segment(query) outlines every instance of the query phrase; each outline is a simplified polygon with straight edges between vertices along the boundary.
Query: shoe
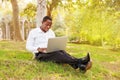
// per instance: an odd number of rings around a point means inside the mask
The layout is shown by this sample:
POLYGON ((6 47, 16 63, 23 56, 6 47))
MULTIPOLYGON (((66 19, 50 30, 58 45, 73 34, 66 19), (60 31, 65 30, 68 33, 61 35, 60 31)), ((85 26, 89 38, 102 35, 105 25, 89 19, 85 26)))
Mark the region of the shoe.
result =
POLYGON ((90 60, 90 54, 88 53, 86 54, 88 55, 80 59, 82 65, 83 64, 87 64, 90 60))
POLYGON ((89 52, 86 57, 79 59, 78 64, 79 70, 84 73, 89 69, 92 67, 92 61, 90 61, 90 57, 89 52))
POLYGON ((71 65, 72 68, 77 69, 78 67, 78 65, 76 64, 68 64, 71 65))
POLYGON ((82 64, 78 66, 80 67, 79 68, 80 72, 84 73, 92 67, 92 61, 89 61, 87 65, 82 64))
POLYGON ((85 69, 88 70, 92 67, 92 61, 89 61, 88 64, 87 64, 85 69))
POLYGON ((84 64, 84 65, 88 63, 90 60, 90 56, 88 52, 87 56, 86 56, 82 58, 78 59, 78 64, 84 64))

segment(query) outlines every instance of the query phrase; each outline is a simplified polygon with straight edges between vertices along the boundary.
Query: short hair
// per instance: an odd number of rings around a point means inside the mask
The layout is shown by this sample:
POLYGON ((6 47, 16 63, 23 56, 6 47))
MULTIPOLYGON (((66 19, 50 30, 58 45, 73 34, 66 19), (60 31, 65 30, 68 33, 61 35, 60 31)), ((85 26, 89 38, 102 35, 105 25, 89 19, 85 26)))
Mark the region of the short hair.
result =
POLYGON ((48 16, 44 16, 46 17, 43 17, 43 21, 41 22, 45 22, 47 20, 51 20, 52 22, 52 18, 48 16))

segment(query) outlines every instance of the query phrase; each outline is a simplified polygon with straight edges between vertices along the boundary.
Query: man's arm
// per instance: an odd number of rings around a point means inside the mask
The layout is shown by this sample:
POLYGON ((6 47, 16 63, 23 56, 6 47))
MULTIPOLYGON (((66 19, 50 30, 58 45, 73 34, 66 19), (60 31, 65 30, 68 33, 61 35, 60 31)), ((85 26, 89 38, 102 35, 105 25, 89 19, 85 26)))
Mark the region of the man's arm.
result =
POLYGON ((31 52, 35 53, 38 52, 38 50, 37 52, 38 47, 34 47, 34 41, 35 39, 33 31, 30 31, 30 32, 27 39, 26 44, 26 49, 31 52))
POLYGON ((43 52, 46 53, 47 48, 37 48, 38 53, 39 52, 43 52))

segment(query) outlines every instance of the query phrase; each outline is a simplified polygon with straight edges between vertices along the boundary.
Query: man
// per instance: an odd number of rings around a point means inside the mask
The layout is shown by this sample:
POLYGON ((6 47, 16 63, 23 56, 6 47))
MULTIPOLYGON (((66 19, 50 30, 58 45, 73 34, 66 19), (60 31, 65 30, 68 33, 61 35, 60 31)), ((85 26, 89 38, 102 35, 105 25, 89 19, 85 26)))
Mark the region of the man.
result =
POLYGON ((47 53, 46 52, 48 41, 49 38, 54 38, 55 36, 54 32, 50 29, 52 24, 52 20, 49 16, 45 16, 43 19, 42 24, 39 28, 36 28, 30 31, 26 44, 26 49, 32 52, 33 52, 34 56, 35 54, 35 59, 36 59, 40 61, 51 61, 57 63, 65 63, 71 65, 71 67, 75 68, 73 69, 78 69, 78 67, 81 71, 86 72, 86 70, 88 70, 91 66, 92 65, 90 59, 89 52, 86 57, 78 59, 78 58, 73 57, 64 51, 63 50, 55 51, 47 53))

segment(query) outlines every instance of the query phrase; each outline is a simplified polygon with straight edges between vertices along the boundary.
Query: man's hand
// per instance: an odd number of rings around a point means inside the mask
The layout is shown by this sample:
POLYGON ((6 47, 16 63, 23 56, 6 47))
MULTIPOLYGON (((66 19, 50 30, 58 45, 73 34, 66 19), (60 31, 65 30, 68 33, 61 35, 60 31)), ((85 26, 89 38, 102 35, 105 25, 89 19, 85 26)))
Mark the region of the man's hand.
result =
POLYGON ((37 48, 38 52, 44 52, 45 53, 47 49, 48 48, 38 48, 38 50, 37 48))

